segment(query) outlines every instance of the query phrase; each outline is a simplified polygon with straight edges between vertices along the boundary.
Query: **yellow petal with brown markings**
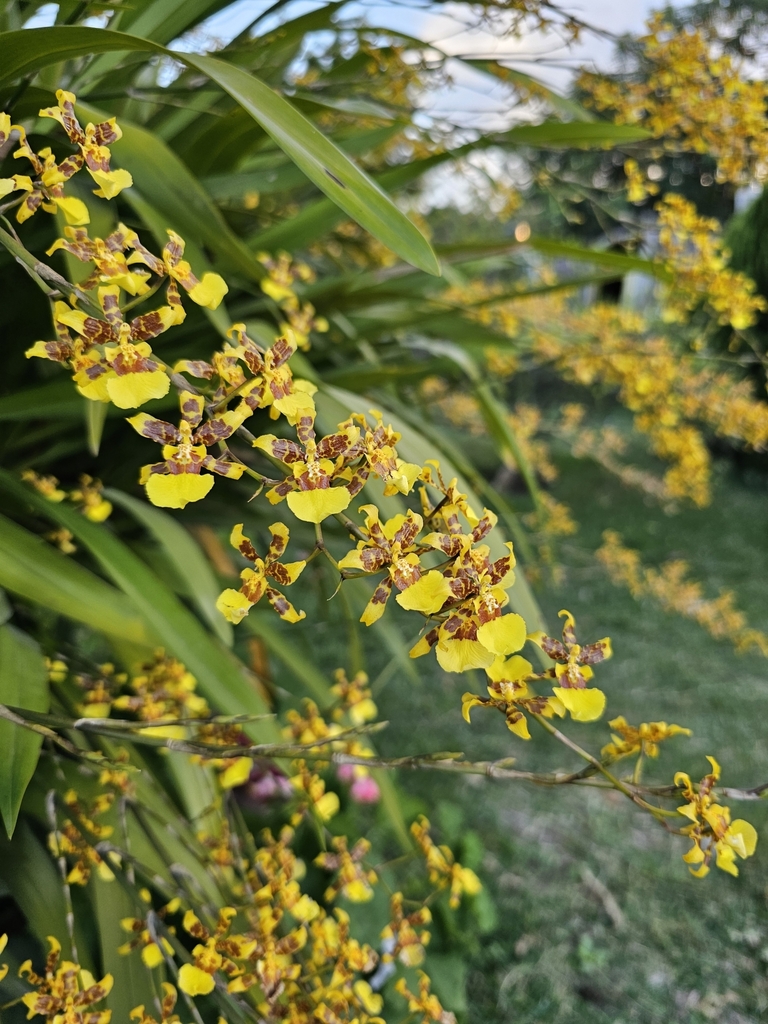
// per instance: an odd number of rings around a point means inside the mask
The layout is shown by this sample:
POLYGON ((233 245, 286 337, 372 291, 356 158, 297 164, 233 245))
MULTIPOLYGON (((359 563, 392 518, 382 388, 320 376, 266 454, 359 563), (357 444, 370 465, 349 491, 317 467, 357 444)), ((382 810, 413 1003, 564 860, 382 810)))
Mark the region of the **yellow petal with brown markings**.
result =
POLYGON ((159 507, 174 508, 183 508, 189 503, 201 500, 208 494, 212 487, 214 480, 213 476, 185 473, 172 475, 151 474, 146 484, 147 495, 151 503, 159 507))

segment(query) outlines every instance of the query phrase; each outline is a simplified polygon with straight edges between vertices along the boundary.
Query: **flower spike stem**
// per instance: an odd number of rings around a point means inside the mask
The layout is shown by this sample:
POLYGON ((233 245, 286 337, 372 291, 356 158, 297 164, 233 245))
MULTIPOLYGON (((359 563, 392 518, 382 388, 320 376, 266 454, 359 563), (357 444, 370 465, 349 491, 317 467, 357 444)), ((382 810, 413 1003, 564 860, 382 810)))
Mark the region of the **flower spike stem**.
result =
POLYGON ((66 296, 74 292, 80 302, 92 312, 101 316, 101 312, 88 294, 72 284, 50 267, 31 254, 13 234, 0 227, 0 242, 16 260, 28 273, 42 291, 50 298, 66 296), (53 290, 47 282, 50 282, 56 286, 53 290))
POLYGON ((62 882, 62 887, 65 905, 67 931, 69 937, 72 961, 79 962, 74 930, 75 920, 70 887, 68 879, 68 868, 65 857, 60 848, 58 840, 58 825, 55 802, 56 798, 56 790, 50 790, 46 795, 46 810, 53 840, 55 844, 55 854, 62 882))
POLYGON ((539 714, 532 715, 545 730, 578 755, 587 761, 609 781, 612 787, 621 792, 635 803, 647 810, 659 819, 667 817, 678 817, 677 811, 668 811, 650 804, 645 801, 631 788, 615 776, 595 757, 572 741, 539 714))

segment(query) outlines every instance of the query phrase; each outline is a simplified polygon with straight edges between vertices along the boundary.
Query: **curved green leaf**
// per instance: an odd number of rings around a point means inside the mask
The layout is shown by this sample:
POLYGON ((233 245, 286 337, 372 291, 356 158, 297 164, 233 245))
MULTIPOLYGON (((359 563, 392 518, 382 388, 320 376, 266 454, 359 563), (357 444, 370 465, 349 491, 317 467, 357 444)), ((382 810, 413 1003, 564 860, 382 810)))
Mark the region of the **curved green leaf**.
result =
POLYGON ((90 885, 95 929, 98 939, 102 970, 113 977, 113 987, 106 999, 106 1006, 110 1009, 115 1020, 129 1021, 131 1011, 138 1005, 152 1006, 153 996, 153 981, 151 975, 137 955, 126 956, 119 953, 118 948, 125 942, 126 934, 121 924, 121 919, 130 918, 136 913, 136 900, 114 879, 107 881, 99 877, 98 872, 94 872, 90 885))
POLYGON ((548 121, 538 125, 521 125, 494 137, 497 144, 529 145, 534 147, 557 148, 565 147, 586 148, 611 147, 641 141, 652 138, 652 134, 644 129, 629 125, 619 125, 608 122, 572 122, 548 121))
POLYGON ((83 416, 82 398, 72 386, 71 377, 49 381, 31 388, 27 388, 0 398, 0 421, 26 421, 38 418, 45 419, 79 419, 83 416))
POLYGON ((543 96, 553 109, 566 117, 585 122, 596 122, 596 116, 575 101, 561 95, 533 76, 491 60, 464 58, 462 62, 471 67, 504 82, 508 82, 518 86, 536 96, 543 96))
POLYGON ((201 615, 211 628, 228 647, 232 647, 233 639, 232 627, 216 609, 215 604, 221 589, 207 559, 189 532, 172 516, 148 503, 114 489, 105 489, 105 496, 114 504, 124 509, 145 527, 163 548, 181 578, 188 583, 196 605, 201 615))
POLYGON ((0 585, 9 591, 66 617, 83 623, 108 636, 131 642, 147 649, 155 646, 159 639, 149 628, 126 597, 99 577, 63 554, 42 539, 0 515, 0 585))
POLYGON ((213 57, 170 50, 149 40, 108 30, 77 26, 55 26, 0 34, 0 82, 8 82, 58 61, 97 52, 141 50, 168 55, 204 73, 241 104, 314 183, 346 213, 406 261, 432 274, 439 275, 439 264, 427 240, 390 199, 388 195, 285 99, 258 79, 240 68, 213 57))
MULTIPOLYGON (((204 243, 232 268, 253 280, 260 280, 264 275, 264 269, 230 228, 202 185, 170 147, 150 131, 121 118, 120 125, 123 135, 114 148, 115 162, 131 172, 135 188, 125 192, 125 197, 132 200, 131 191, 137 193, 134 205, 143 219, 142 201, 157 213, 147 225, 162 245, 167 241, 166 228, 173 228, 188 240, 189 250, 187 257, 196 269, 193 250, 195 240, 204 243), (159 231, 156 217, 164 222, 159 231)), ((76 110, 83 118, 95 122, 106 119, 107 113, 79 102, 76 110)))
MULTIPOLYGON (((39 646, 31 637, 7 623, 0 628, 0 704, 47 713, 49 706, 49 690, 47 672, 39 646)), ((2 755, 0 766, 0 812, 8 837, 12 838, 22 799, 36 767, 42 740, 41 735, 4 719, 0 719, 0 748, 2 755)))
POLYGON ((83 399, 83 409, 85 416, 87 441, 89 451, 94 457, 98 455, 107 413, 107 405, 103 403, 90 401, 83 399))
MULTIPOLYGON (((183 661, 198 681, 201 693, 224 714, 250 713, 265 714, 268 710, 259 692, 236 657, 206 632, 202 625, 158 576, 105 525, 92 523, 75 509, 52 503, 26 488, 7 473, 0 469, 0 487, 29 504, 39 513, 70 530, 75 539, 87 549, 104 571, 130 600, 131 604, 166 649, 183 661)), ((268 739, 277 733, 274 724, 269 719, 244 728, 257 731, 260 739, 268 739)))
POLYGON ((662 281, 670 280, 670 273, 662 262, 626 254, 592 249, 567 242, 561 242, 553 239, 534 237, 524 243, 544 255, 568 258, 578 261, 590 263, 625 273, 635 271, 653 276, 662 281))
POLYGON ((428 273, 438 275, 440 270, 438 261, 425 237, 392 202, 386 193, 351 161, 308 120, 283 98, 257 79, 238 68, 213 57, 189 55, 185 59, 213 79, 247 110, 311 180, 351 217, 399 256, 428 273))

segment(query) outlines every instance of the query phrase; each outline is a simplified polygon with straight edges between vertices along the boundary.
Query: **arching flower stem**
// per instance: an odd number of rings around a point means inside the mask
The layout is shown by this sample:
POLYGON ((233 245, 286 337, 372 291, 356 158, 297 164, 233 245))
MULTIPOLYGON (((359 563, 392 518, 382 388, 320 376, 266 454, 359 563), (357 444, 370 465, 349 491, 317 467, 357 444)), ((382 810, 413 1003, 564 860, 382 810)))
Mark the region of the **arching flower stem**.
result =
POLYGON ((531 717, 538 721, 540 725, 556 739, 582 758, 587 761, 608 780, 613 787, 624 794, 629 799, 651 813, 660 821, 667 817, 678 817, 677 811, 668 811, 648 803, 644 800, 631 788, 611 773, 601 761, 567 737, 541 715, 532 713, 531 717))

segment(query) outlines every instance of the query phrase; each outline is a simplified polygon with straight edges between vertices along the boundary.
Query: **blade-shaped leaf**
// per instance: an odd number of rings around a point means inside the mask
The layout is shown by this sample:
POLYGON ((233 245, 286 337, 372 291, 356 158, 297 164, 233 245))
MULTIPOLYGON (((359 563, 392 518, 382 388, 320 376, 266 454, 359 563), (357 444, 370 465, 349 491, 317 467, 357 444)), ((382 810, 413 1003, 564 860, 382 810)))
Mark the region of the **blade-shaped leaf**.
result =
MULTIPOLYGON (((169 55, 206 74, 247 110, 310 179, 346 213, 406 261, 432 274, 440 274, 439 264, 428 242, 414 224, 401 212, 384 191, 284 98, 256 78, 240 68, 213 57, 170 50, 148 40, 108 30, 77 26, 55 26, 0 34, 0 82, 9 82, 20 76, 65 59, 97 52, 143 50, 169 55)), ((139 128, 147 137, 147 161, 157 160, 152 147, 158 141, 150 134, 139 128)), ((178 187, 178 183, 167 181, 167 188, 178 187)), ((179 192, 178 201, 183 203, 184 198, 179 192)))
POLYGON ((670 280, 670 273, 662 262, 621 253, 602 251, 576 245, 572 243, 537 237, 533 237, 526 244, 542 254, 573 259, 577 261, 586 262, 625 273, 635 271, 653 276, 662 281, 670 280))
POLYGON ((105 1003, 115 1020, 129 1021, 132 1010, 138 1005, 151 1006, 153 999, 153 983, 150 973, 137 955, 126 956, 119 953, 118 949, 125 941, 125 931, 121 924, 121 920, 132 917, 136 912, 135 899, 130 896, 115 879, 107 881, 99 877, 98 872, 94 872, 90 885, 96 929, 103 972, 112 975, 113 985, 105 1003))
MULTIPOLYGON (((288 191, 301 185, 306 185, 308 180, 305 174, 280 151, 267 154, 260 154, 245 163, 240 170, 202 177, 202 182, 209 194, 218 201, 241 200, 249 191, 263 193, 288 191)), ((402 123, 396 123, 385 127, 335 136, 333 142, 351 156, 365 154, 382 145, 397 132, 402 130, 402 123)))
POLYGON ((315 105, 350 113, 390 120, 397 116, 400 112, 386 108, 380 103, 363 98, 348 98, 327 96, 321 92, 295 91, 291 98, 301 104, 315 105))
POLYGON ((387 194, 351 161, 307 119, 282 97, 257 79, 238 68, 212 57, 189 55, 186 60, 211 77, 249 112, 313 182, 353 219, 406 261, 431 274, 439 274, 439 264, 429 244, 422 234, 394 204, 387 194))
POLYGON ((80 419, 83 414, 82 398, 73 388, 71 379, 62 377, 33 387, 24 389, 0 398, 0 421, 25 421, 38 418, 45 419, 80 419))
MULTIPOLYGON (((47 672, 42 654, 38 645, 31 637, 9 624, 5 624, 0 629, 0 704, 47 713, 49 706, 49 689, 47 672)), ((0 813, 9 839, 13 835, 22 799, 36 767, 42 740, 41 735, 4 719, 0 719, 0 749, 2 756, 0 767, 0 813)))
POLYGON ((609 122, 572 122, 548 121, 538 125, 520 125, 495 137, 497 144, 528 145, 535 147, 556 148, 570 147, 581 148, 592 148, 611 147, 644 140, 651 138, 652 133, 635 126, 613 124, 609 122))
MULTIPOLYGON (((243 666, 234 655, 207 633, 201 624, 157 575, 105 525, 92 523, 74 509, 50 502, 25 487, 4 471, 0 471, 0 487, 33 507, 35 511, 70 530, 76 540, 88 550, 104 571, 123 592, 167 650, 183 661, 197 679, 202 694, 224 714, 263 714, 268 711, 260 694, 249 678, 243 666)), ((260 739, 269 739, 277 733, 270 719, 245 728, 258 733, 260 739)))
POLYGON ((107 404, 85 400, 83 402, 86 425, 86 433, 89 451, 94 457, 98 455, 107 413, 107 404))
POLYGON ((149 628, 126 597, 99 577, 63 554, 42 539, 0 515, 0 585, 9 591, 66 617, 83 623, 100 632, 151 649, 160 640, 149 628))
POLYGON ((535 77, 492 60, 472 59, 463 58, 463 63, 475 69, 500 80, 518 86, 535 97, 543 97, 554 110, 566 117, 585 122, 595 122, 595 116, 575 101, 561 95, 535 77))
POLYGON ((188 584, 199 612, 212 629, 227 646, 231 648, 233 641, 232 628, 215 607, 220 588, 210 564, 191 534, 172 516, 148 503, 114 489, 105 489, 105 496, 114 504, 124 509, 145 527, 162 547, 178 573, 188 584))

